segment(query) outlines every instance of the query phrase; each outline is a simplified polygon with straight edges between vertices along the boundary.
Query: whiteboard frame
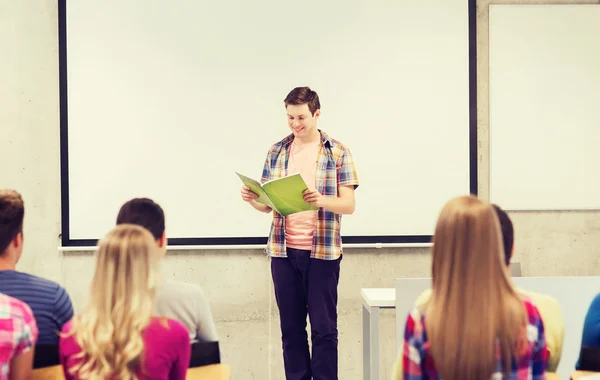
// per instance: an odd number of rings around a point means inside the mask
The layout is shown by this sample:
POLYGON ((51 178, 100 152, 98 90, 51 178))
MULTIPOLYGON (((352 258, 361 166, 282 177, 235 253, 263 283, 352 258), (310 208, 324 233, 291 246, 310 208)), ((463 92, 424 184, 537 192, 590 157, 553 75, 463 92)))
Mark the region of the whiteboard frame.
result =
MULTIPOLYGON (((59 59, 59 97, 60 119, 60 161, 61 183, 61 241, 60 252, 90 250, 97 245, 97 239, 71 239, 69 230, 70 220, 69 195, 68 129, 67 68, 67 33, 66 0, 58 0, 58 37, 59 59)), ((469 188, 471 194, 476 195, 478 191, 477 154, 477 64, 476 60, 477 52, 476 29, 476 0, 464 0, 468 6, 469 96, 469 188)), ((252 237, 218 237, 184 238, 173 237, 169 239, 169 244, 175 249, 260 249, 266 245, 267 235, 252 237)), ((343 247, 369 248, 431 246, 432 235, 395 235, 373 236, 342 236, 343 247)))

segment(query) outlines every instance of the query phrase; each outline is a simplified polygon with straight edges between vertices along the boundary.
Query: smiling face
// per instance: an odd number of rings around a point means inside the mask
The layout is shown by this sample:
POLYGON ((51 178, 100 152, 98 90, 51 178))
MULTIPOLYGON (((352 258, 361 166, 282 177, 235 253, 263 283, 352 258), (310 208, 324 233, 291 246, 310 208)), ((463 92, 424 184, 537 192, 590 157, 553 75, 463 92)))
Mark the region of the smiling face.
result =
POLYGON ((296 138, 301 142, 309 142, 319 138, 319 132, 316 126, 316 122, 320 114, 320 110, 316 109, 314 116, 311 112, 307 103, 297 105, 291 104, 286 106, 289 127, 296 138))

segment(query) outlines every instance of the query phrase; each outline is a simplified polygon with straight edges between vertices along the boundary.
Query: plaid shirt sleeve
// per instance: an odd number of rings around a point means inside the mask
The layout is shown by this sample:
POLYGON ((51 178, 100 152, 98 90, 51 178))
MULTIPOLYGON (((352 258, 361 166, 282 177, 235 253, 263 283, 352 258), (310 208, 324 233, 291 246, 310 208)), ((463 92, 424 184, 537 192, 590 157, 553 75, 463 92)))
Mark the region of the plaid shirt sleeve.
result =
POLYGON ((402 360, 403 376, 404 380, 420 380, 424 378, 424 375, 422 369, 422 362, 424 355, 423 331, 420 314, 415 308, 408 316, 405 327, 402 360))
POLYGON ((32 312, 28 305, 22 302, 18 302, 10 306, 18 310, 22 318, 15 318, 14 321, 19 323, 15 325, 14 337, 15 347, 15 355, 20 355, 26 353, 34 346, 38 336, 38 330, 36 322, 32 312))
POLYGON ((548 351, 545 339, 544 326, 538 310, 532 303, 527 302, 525 303, 529 321, 528 329, 527 333, 529 341, 533 342, 532 359, 531 372, 532 370, 532 380, 542 380, 546 378, 545 375, 549 357, 548 351))
POLYGON ((337 167, 338 179, 337 177, 338 186, 352 186, 356 189, 358 187, 359 183, 353 159, 350 150, 347 148, 345 148, 342 154, 337 163, 337 167))
POLYGON ((271 170, 270 166, 271 156, 270 151, 267 155, 263 168, 261 179, 261 183, 265 183, 271 179, 271 170))

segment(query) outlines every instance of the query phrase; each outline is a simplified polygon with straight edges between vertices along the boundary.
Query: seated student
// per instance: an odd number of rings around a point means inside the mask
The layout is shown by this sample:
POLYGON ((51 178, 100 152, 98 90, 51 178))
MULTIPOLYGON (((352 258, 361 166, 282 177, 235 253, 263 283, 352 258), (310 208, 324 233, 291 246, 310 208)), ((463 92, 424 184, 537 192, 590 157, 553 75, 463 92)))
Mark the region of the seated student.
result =
MULTIPOLYGON (((555 372, 558 367, 560 361, 564 339, 564 319, 560 306, 556 300, 549 296, 525 290, 520 288, 515 288, 518 293, 531 299, 533 303, 538 309, 544 324, 546 343, 549 355, 547 371, 551 372, 555 372)), ((496 205, 492 205, 498 217, 503 241, 504 262, 506 266, 507 275, 510 276, 510 262, 514 252, 514 230, 512 222, 509 216, 503 209, 496 205)), ((427 290, 418 297, 414 306, 422 306, 431 298, 431 290, 427 290)), ((401 356, 395 363, 393 379, 401 379, 402 366, 401 356)))
POLYGON ((160 256, 152 235, 142 227, 131 225, 121 225, 112 230, 99 243, 95 272, 90 290, 89 303, 84 312, 65 325, 60 338, 60 359, 66 379, 156 379, 185 380, 191 350, 189 336, 185 327, 178 322, 170 319, 152 316, 154 295, 159 275, 158 270, 160 256))
MULTIPOLYGON (((172 318, 184 324, 188 329, 191 341, 218 341, 216 329, 212 315, 210 305, 201 287, 197 285, 168 280, 164 280, 158 287, 156 297, 155 314, 172 318)), ((136 198, 125 203, 121 208, 117 217, 117 224, 127 223, 139 225, 150 231, 154 237, 163 257, 166 252, 167 240, 165 232, 165 219, 163 210, 158 204, 148 198, 136 198)))
MULTIPOLYGON (((600 294, 598 294, 592 301, 586 314, 583 327, 581 343, 581 347, 600 348, 600 294)), ((593 370, 589 368, 582 368, 581 361, 581 357, 576 364, 576 370, 593 370)), ((590 364, 592 364, 600 366, 600 363, 596 363, 593 357, 590 364)))
POLYGON ((66 322, 73 317, 73 309, 71 300, 64 288, 54 282, 22 272, 16 271, 16 265, 22 254, 24 239, 23 235, 24 203, 20 194, 11 190, 0 190, 0 292, 20 300, 28 304, 34 314, 39 331, 38 344, 57 344, 59 338, 58 334, 66 322))
POLYGON ((0 293, 0 379, 8 379, 13 380, 28 379, 32 370, 34 347, 38 334, 37 326, 32 312, 28 305, 22 301, 0 293))
POLYGON ((465 380, 498 379, 502 378, 521 379, 542 379, 546 371, 548 354, 544 336, 544 326, 537 309, 527 297, 521 296, 514 290, 505 268, 502 240, 497 214, 492 206, 474 197, 459 197, 447 203, 440 214, 433 239, 432 262, 432 291, 430 299, 423 305, 415 308, 408 316, 405 329, 402 358, 403 376, 405 380, 428 379, 465 380))

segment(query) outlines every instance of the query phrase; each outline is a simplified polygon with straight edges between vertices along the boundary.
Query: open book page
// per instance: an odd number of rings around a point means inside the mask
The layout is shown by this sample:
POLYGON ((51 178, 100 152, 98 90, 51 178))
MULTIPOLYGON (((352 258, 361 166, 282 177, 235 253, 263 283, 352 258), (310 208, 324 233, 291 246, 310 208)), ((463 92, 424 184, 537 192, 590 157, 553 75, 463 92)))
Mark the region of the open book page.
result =
POLYGON ((236 173, 245 185, 249 187, 251 191, 258 195, 260 197, 255 200, 259 203, 266 205, 272 208, 272 209, 276 209, 265 191, 260 183, 254 179, 250 178, 238 173, 236 173))
POLYGON ((308 187, 300 175, 301 174, 295 174, 293 175, 266 182, 262 186, 265 191, 268 195, 277 212, 284 216, 303 211, 318 210, 318 208, 304 201, 302 192, 308 188, 308 187))

